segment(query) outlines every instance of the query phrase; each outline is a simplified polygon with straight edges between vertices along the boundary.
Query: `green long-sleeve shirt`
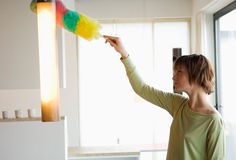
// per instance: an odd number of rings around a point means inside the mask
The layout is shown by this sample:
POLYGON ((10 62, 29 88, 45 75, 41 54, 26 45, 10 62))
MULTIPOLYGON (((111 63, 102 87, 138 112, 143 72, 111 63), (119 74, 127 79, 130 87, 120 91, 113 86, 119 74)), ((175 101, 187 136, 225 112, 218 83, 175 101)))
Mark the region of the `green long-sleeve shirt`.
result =
POLYGON ((221 116, 218 112, 213 114, 205 114, 193 112, 188 105, 188 98, 178 94, 170 93, 161 91, 150 86, 143 82, 136 70, 134 65, 129 56, 125 59, 121 59, 126 69, 127 74, 132 87, 137 94, 146 100, 168 111, 173 118, 172 124, 171 124, 169 140, 167 155, 167 160, 224 160, 224 127, 221 116))

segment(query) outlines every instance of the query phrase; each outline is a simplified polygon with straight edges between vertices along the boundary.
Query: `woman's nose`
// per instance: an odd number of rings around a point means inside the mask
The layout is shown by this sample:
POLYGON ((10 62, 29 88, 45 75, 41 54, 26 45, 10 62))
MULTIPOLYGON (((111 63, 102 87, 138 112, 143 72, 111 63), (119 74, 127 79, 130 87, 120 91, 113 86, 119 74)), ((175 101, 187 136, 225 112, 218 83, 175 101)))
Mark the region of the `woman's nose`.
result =
POLYGON ((172 77, 172 80, 175 80, 175 76, 176 78, 175 74, 175 72, 172 77))
POLYGON ((172 80, 175 81, 175 76, 172 76, 172 80))

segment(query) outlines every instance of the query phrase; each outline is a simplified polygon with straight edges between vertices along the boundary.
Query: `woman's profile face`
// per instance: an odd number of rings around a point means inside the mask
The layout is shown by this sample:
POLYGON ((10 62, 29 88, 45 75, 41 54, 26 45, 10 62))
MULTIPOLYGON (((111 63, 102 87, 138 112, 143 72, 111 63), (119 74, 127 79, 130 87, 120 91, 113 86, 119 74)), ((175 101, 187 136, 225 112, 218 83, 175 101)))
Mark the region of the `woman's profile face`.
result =
POLYGON ((182 92, 186 91, 189 86, 190 86, 189 81, 188 74, 186 68, 183 66, 176 66, 174 70, 173 76, 172 80, 173 79, 174 86, 176 91, 178 92, 182 92))

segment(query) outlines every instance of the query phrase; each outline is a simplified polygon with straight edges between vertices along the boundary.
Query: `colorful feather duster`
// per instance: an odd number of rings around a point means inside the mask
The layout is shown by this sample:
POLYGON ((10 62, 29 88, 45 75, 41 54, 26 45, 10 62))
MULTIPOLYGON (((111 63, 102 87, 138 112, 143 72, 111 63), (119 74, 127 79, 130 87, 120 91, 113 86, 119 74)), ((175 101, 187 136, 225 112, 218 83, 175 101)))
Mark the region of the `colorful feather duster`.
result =
MULTIPOLYGON (((87 16, 71 10, 67 9, 64 5, 60 0, 55 0, 56 2, 56 21, 57 25, 75 34, 76 35, 80 36, 87 40, 95 39, 100 37, 101 36, 99 32, 99 31, 101 27, 99 23, 91 18, 87 16)), ((37 13, 37 0, 32 0, 30 7, 33 12, 37 13)))

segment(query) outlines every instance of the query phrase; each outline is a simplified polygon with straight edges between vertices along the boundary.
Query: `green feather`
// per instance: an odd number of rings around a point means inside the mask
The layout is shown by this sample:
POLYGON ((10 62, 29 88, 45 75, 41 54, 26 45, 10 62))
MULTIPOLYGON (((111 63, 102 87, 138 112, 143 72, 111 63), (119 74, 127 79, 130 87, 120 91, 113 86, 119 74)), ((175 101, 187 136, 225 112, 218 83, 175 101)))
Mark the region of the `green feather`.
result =
POLYGON ((76 12, 69 10, 68 11, 68 12, 64 14, 63 19, 63 23, 65 28, 74 33, 76 29, 77 24, 79 20, 79 14, 76 12))

